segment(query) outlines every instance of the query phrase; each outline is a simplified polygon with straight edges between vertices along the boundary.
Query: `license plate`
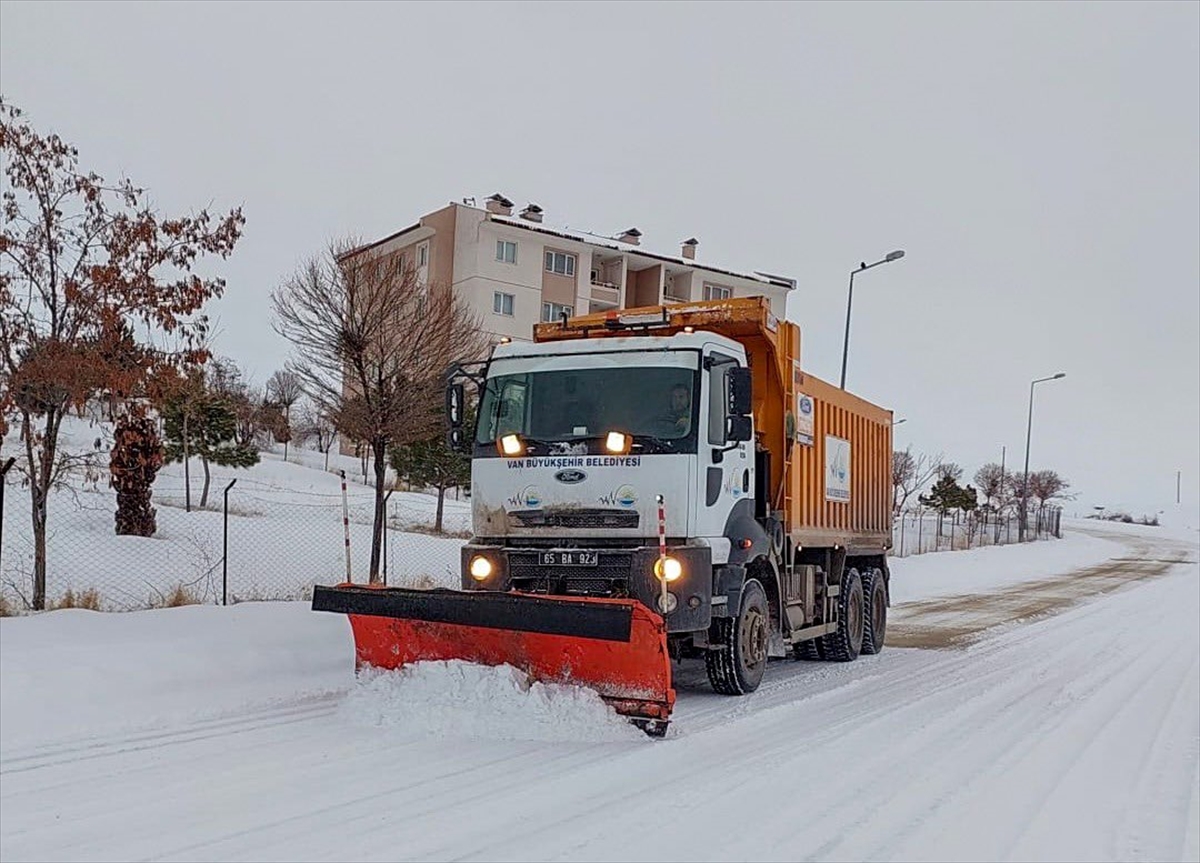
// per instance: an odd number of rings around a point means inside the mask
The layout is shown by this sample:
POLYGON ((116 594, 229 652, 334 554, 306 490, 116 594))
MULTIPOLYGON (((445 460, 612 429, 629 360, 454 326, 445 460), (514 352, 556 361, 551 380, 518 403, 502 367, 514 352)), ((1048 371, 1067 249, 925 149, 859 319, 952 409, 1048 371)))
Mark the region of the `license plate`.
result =
POLYGON ((541 553, 540 564, 544 566, 571 566, 594 567, 598 565, 598 552, 592 551, 550 551, 541 553))

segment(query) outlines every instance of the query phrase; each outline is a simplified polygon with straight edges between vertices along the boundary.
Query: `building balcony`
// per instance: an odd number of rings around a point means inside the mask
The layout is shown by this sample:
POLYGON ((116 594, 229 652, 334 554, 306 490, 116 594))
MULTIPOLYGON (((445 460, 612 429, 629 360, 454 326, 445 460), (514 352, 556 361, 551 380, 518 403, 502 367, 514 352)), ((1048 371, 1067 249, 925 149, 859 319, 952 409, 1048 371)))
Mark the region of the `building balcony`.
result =
POLYGON ((619 304, 620 298, 620 292, 618 286, 608 283, 592 283, 590 286, 590 292, 589 297, 592 302, 601 304, 615 309, 619 304))

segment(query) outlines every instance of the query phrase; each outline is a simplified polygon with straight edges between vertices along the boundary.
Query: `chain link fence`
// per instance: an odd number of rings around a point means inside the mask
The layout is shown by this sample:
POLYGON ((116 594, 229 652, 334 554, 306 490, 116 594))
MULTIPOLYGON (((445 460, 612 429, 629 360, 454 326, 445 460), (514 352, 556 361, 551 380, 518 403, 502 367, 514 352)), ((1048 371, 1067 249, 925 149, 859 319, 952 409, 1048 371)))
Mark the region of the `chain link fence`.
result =
MULTIPOLYGON (((350 476, 344 505, 337 462, 330 470, 319 463, 324 456, 303 454, 304 464, 289 461, 270 469, 294 471, 282 480, 228 471, 213 473, 204 507, 200 507, 204 477, 193 474, 190 512, 182 474, 160 474, 153 495, 158 530, 152 538, 115 535, 115 497, 102 481, 75 483, 51 493, 47 541, 47 607, 79 606, 109 611, 194 603, 231 603, 256 600, 301 600, 310 598, 313 584, 345 581, 366 582, 369 571, 375 493, 360 470, 350 476)), ((453 490, 443 500, 442 531, 435 530, 437 497, 424 492, 390 491, 385 502, 387 528, 383 539, 380 569, 387 584, 426 587, 459 585, 460 549, 470 532, 470 503, 453 490)), ((981 512, 940 514, 932 509, 904 509, 894 520, 892 554, 898 557, 1019 542, 1019 517, 1014 513, 981 512)), ((28 609, 32 595, 34 548, 28 493, 16 469, 5 473, 0 526, 0 601, 8 612, 28 609)), ((1061 508, 1050 506, 1030 512, 1028 540, 1061 536, 1061 508)))
MULTIPOLYGON (((115 500, 111 491, 102 487, 58 489, 51 494, 46 547, 47 608, 76 606, 113 611, 184 604, 310 599, 313 584, 345 581, 348 568, 353 582, 368 581, 375 490, 350 482, 345 505, 335 475, 307 491, 228 474, 212 477, 205 506, 201 508, 202 480, 192 477, 191 512, 182 478, 162 477, 154 486, 157 532, 150 538, 115 535, 115 500)), ((460 549, 470 531, 469 503, 449 492, 443 506, 443 530, 435 531, 436 495, 392 490, 385 501, 386 521, 380 569, 388 584, 407 586, 458 586, 460 549)), ((34 546, 27 489, 9 473, 0 528, 0 598, 9 612, 29 608, 32 597, 34 546)))
MULTIPOLYGON (((1010 512, 1000 513, 984 511, 941 513, 933 509, 915 508, 901 511, 894 519, 892 556, 903 557, 939 551, 963 550, 986 546, 1010 544, 1020 542, 1020 519, 1018 514, 1010 512)), ((1061 507, 1047 506, 1029 512, 1026 541, 1061 537, 1061 507)))

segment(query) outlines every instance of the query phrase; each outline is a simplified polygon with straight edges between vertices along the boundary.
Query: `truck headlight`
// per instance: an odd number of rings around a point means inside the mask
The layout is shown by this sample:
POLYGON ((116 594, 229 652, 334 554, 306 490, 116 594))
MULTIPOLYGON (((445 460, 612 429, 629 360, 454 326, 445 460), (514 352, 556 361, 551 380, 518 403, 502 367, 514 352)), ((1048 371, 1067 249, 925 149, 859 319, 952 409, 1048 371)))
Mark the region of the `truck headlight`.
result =
POLYGON ((518 456, 523 454, 524 447, 519 436, 515 434, 508 434, 501 437, 499 443, 499 448, 502 454, 506 456, 518 456))
POLYGON ((477 581, 481 582, 490 577, 494 569, 493 565, 489 559, 483 556, 475 556, 471 561, 469 567, 470 575, 477 581))
POLYGON ((681 562, 677 559, 670 556, 657 558, 654 565, 654 572, 657 577, 664 580, 669 583, 678 580, 683 574, 683 567, 681 562))
POLYGON ((627 454, 630 448, 630 440, 629 436, 621 432, 611 431, 606 434, 605 448, 609 453, 621 455, 627 454))

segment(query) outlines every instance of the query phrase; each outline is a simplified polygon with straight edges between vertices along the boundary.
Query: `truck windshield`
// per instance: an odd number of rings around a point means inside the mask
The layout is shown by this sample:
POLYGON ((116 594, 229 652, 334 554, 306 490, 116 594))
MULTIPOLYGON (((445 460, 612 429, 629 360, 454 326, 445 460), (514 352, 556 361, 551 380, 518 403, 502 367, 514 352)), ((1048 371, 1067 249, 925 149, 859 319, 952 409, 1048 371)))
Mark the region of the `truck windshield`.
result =
POLYGON ((696 430, 696 371, 682 366, 629 366, 538 371, 496 376, 487 380, 480 404, 476 438, 477 445, 492 447, 501 436, 515 433, 523 437, 533 454, 539 449, 550 450, 554 444, 594 443, 587 449, 599 451, 608 432, 617 431, 632 435, 641 452, 695 452, 696 430))

